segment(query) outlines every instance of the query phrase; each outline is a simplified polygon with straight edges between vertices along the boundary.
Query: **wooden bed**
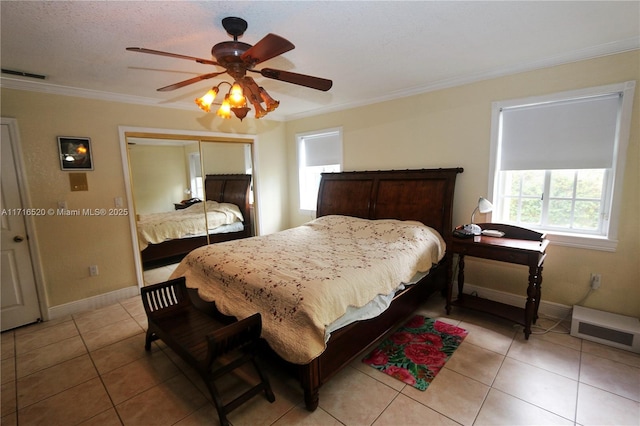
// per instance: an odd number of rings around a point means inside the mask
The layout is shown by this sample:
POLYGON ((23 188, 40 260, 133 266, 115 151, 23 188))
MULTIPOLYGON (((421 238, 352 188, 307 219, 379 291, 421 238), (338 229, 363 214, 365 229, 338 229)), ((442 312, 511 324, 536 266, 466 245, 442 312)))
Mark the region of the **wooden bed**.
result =
MULTIPOLYGON (((456 176, 462 172, 461 168, 393 171, 349 172, 323 174, 319 189, 317 212, 318 217, 330 215, 343 215, 369 219, 387 219, 416 220, 437 230, 449 246, 451 242, 453 200, 456 176)), ((434 266, 427 275, 417 283, 396 294, 390 307, 377 317, 353 323, 333 332, 323 353, 304 365, 285 363, 295 369, 304 392, 305 403, 308 410, 313 411, 318 407, 320 387, 339 371, 377 342, 380 338, 400 325, 435 291, 445 291, 447 283, 451 276, 452 255, 448 252, 438 265, 434 266)), ((196 289, 189 289, 192 298, 202 309, 215 309, 215 303, 201 301, 196 289)))
POLYGON ((177 262, 188 253, 198 247, 211 243, 215 243, 249 237, 254 235, 249 198, 252 176, 245 174, 217 174, 215 175, 206 175, 204 184, 206 200, 235 204, 238 206, 244 218, 243 228, 241 231, 224 233, 213 233, 209 235, 209 242, 206 235, 170 240, 157 244, 151 244, 141 251, 141 255, 144 269, 177 262))

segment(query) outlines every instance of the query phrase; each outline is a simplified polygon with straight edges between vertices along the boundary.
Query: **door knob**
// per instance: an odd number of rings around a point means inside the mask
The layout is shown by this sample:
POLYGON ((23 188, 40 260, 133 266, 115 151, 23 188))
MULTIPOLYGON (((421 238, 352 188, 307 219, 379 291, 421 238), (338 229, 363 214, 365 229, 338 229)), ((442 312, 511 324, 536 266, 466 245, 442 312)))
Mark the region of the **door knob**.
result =
POLYGON ((22 242, 24 239, 24 237, 18 235, 13 238, 14 242, 22 242))

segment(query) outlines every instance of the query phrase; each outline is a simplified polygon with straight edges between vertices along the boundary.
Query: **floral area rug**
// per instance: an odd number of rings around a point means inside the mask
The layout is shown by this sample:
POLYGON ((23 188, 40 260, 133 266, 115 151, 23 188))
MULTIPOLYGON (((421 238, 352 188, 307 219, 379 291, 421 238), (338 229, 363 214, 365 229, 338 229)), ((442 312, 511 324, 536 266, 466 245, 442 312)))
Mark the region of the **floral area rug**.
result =
POLYGON ((429 385, 463 340, 469 334, 466 330, 440 321, 416 315, 400 328, 386 339, 363 360, 363 362, 385 373, 422 391, 426 390, 429 385))

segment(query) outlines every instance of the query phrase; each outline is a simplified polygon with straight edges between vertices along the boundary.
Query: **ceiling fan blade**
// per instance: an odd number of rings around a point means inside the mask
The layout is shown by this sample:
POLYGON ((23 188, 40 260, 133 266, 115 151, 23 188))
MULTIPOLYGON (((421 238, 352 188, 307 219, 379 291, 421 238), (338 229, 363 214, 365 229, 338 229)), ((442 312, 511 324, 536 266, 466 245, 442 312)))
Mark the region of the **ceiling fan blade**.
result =
POLYGON ((192 60, 199 63, 219 66, 221 65, 212 60, 194 57, 178 54, 155 50, 137 47, 127 47, 126 50, 136 52, 152 54, 182 59, 192 60))
POLYGON ((260 72, 262 76, 273 79, 287 82, 323 91, 328 91, 332 86, 332 80, 306 75, 280 70, 268 68, 265 68, 257 72, 260 72))
POLYGON ((167 86, 158 89, 156 90, 162 92, 167 91, 171 91, 200 81, 212 78, 225 73, 226 71, 219 72, 206 74, 205 74, 186 80, 167 86))
POLYGON ((284 53, 295 48, 295 47, 292 43, 280 36, 270 33, 269 33, 242 55, 241 58, 244 62, 253 65, 260 63, 284 53))

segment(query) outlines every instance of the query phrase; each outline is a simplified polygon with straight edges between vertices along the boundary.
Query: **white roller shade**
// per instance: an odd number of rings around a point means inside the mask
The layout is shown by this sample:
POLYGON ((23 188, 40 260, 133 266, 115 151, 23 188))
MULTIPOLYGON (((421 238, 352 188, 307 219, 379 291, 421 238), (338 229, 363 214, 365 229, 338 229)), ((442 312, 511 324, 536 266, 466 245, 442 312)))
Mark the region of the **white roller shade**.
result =
POLYGON ((619 116, 620 101, 621 97, 619 92, 600 96, 508 108, 501 110, 502 129, 500 170, 529 170, 611 168, 613 163, 615 142, 619 116))
POLYGON ((327 165, 340 164, 342 155, 339 134, 336 132, 310 137, 304 137, 304 165, 308 167, 327 165))

